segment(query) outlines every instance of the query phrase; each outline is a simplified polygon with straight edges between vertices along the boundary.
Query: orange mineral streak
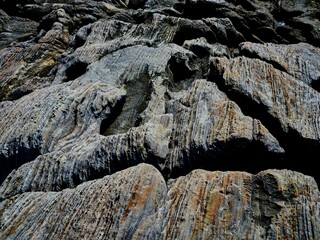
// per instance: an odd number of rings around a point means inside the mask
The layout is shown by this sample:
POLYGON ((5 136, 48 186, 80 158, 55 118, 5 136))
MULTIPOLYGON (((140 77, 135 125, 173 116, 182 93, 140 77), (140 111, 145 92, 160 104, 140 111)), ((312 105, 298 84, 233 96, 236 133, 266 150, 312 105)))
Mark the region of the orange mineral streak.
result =
POLYGON ((157 187, 153 185, 156 185, 151 183, 153 183, 153 179, 151 180, 147 178, 150 178, 150 174, 149 176, 145 173, 147 176, 144 178, 137 178, 135 182, 134 180, 134 184, 131 188, 131 190, 129 198, 124 211, 123 216, 120 222, 121 224, 127 219, 128 215, 132 212, 138 212, 142 210, 148 201, 150 201, 150 197, 152 199, 154 198, 149 196, 152 195, 152 190, 155 191, 154 188, 157 187))

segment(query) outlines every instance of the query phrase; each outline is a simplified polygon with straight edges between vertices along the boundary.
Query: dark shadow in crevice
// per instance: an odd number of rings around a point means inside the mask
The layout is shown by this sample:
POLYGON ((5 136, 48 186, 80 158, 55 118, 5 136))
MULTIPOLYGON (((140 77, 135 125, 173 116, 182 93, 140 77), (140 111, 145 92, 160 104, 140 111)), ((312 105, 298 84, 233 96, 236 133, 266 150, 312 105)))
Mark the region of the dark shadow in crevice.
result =
POLYGON ((174 82, 179 82, 183 80, 191 78, 195 73, 195 70, 192 70, 189 65, 187 56, 182 55, 184 56, 179 56, 173 55, 168 62, 168 64, 169 68, 172 73, 174 82))
POLYGON ((318 79, 311 82, 311 87, 318 92, 320 92, 320 76, 318 79))
POLYGON ((255 119, 259 119, 262 123, 279 142, 281 147, 286 151, 282 161, 271 165, 267 164, 264 169, 276 168, 279 169, 288 169, 300 172, 307 175, 314 177, 317 183, 320 184, 320 175, 315 160, 320 154, 320 141, 303 138, 297 131, 289 127, 289 130, 285 131, 281 125, 280 121, 269 113, 267 107, 256 102, 250 98, 232 88, 231 86, 226 86, 221 74, 217 74, 213 66, 211 66, 210 73, 208 79, 215 82, 220 90, 226 94, 230 100, 234 101, 241 109, 244 114, 255 119))
POLYGON ((65 72, 67 79, 66 81, 70 81, 75 79, 86 73, 87 69, 88 63, 79 61, 74 61, 76 62, 72 62, 68 67, 65 72))
POLYGON ((296 29, 291 27, 287 25, 283 26, 281 26, 276 29, 276 33, 282 38, 284 39, 291 44, 295 44, 300 42, 304 42, 306 39, 303 38, 303 35, 300 29, 296 29), (302 40, 303 39, 305 40, 302 40))
POLYGON ((180 3, 175 3, 173 7, 173 9, 174 9, 182 15, 184 11, 185 7, 185 3, 179 2, 180 3))
POLYGON ((278 20, 279 21, 287 21, 295 17, 297 17, 303 14, 305 12, 297 10, 295 11, 288 11, 282 8, 280 10, 279 8, 271 12, 274 18, 278 20))
POLYGON ((87 40, 87 38, 90 34, 92 31, 92 26, 91 24, 87 24, 79 29, 77 33, 76 33, 71 41, 70 40, 69 47, 75 49, 76 49, 84 45, 87 40))
POLYGON ((183 4, 177 4, 173 7, 176 9, 180 12, 182 12, 182 16, 186 18, 193 19, 199 19, 213 17, 217 17, 217 13, 223 9, 227 8, 225 7, 220 4, 213 1, 200 1, 194 2, 188 1, 187 3, 183 4))
POLYGON ((173 43, 174 43, 181 46, 184 42, 186 40, 196 39, 198 38, 205 37, 208 43, 212 43, 216 42, 216 38, 217 40, 215 33, 208 28, 207 30, 198 28, 197 26, 189 25, 182 25, 178 31, 176 33, 173 39, 173 43))
POLYGON ((11 92, 10 92, 8 96, 8 100, 13 101, 19 99, 24 96, 29 94, 33 92, 33 90, 29 89, 17 88, 15 89, 11 92))
POLYGON ((192 45, 194 46, 190 46, 189 49, 191 51, 201 59, 206 58, 208 60, 210 56, 210 51, 206 48, 204 46, 198 45, 192 45))
POLYGON ((18 169, 20 166, 37 158, 41 153, 38 147, 33 145, 31 137, 28 137, 28 141, 25 146, 24 144, 23 144, 18 140, 17 139, 7 144, 7 149, 9 149, 9 152, 5 155, 2 153, 0 153, 0 183, 2 183, 5 179, 14 169, 18 169))
POLYGON ((191 143, 188 149, 182 151, 182 157, 176 161, 180 162, 179 166, 175 166, 165 178, 176 178, 187 174, 194 169, 202 169, 212 171, 243 171, 255 174, 268 168, 275 168, 283 163, 283 153, 277 153, 269 152, 266 147, 259 141, 242 138, 238 138, 236 139, 232 139, 222 142, 216 141, 210 146, 203 148, 203 146, 196 146, 191 143))
MULTIPOLYGON (((183 5, 180 4, 175 7, 182 13, 181 17, 194 20, 214 17, 215 18, 228 18, 232 23, 235 29, 241 33, 244 38, 248 41, 256 42, 256 40, 253 36, 249 27, 254 28, 254 26, 252 26, 246 21, 251 19, 246 17, 239 14, 222 3, 218 3, 207 1, 198 1, 193 3, 190 3, 183 5)), ((233 41, 237 42, 238 41, 231 36, 227 44, 228 45, 235 45, 233 41)), ((226 44, 227 42, 221 41, 222 44, 226 44)))
POLYGON ((208 70, 208 61, 209 55, 203 57, 202 59, 193 54, 189 53, 190 54, 182 53, 177 53, 172 56, 168 62, 168 71, 171 76, 171 81, 168 80, 168 89, 172 92, 177 92, 188 89, 192 83, 196 79, 203 79, 208 70))
POLYGON ((258 59, 272 65, 275 69, 282 71, 287 73, 287 71, 282 65, 275 61, 271 60, 269 60, 262 58, 258 55, 251 52, 247 49, 242 49, 240 46, 239 51, 240 49, 239 55, 242 56, 253 59, 258 59))
POLYGON ((117 118, 121 113, 123 109, 123 107, 125 103, 125 97, 118 101, 117 103, 113 109, 111 110, 112 112, 112 114, 106 118, 102 120, 100 127, 100 134, 104 134, 110 127, 112 124, 117 118))

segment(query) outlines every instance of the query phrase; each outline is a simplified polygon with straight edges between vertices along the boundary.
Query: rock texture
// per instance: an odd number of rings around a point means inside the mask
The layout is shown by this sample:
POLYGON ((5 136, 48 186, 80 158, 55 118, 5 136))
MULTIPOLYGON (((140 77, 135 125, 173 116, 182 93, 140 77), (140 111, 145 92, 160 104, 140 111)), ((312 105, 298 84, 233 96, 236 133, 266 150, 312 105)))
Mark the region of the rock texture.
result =
POLYGON ((320 221, 318 217, 320 211, 318 202, 319 192, 313 179, 296 172, 285 170, 267 170, 255 175, 243 172, 212 172, 201 170, 195 170, 185 176, 169 181, 168 186, 160 172, 150 165, 140 164, 101 179, 84 183, 73 189, 68 189, 58 192, 39 192, 25 193, 0 202, 1 217, 6 220, 1 226, 2 238, 17 239, 21 238, 40 239, 71 239, 75 238, 88 239, 229 239, 254 239, 263 237, 269 239, 315 239, 319 234, 320 221))
POLYGON ((64 1, 38 1, 2 0, 0 7, 0 239, 320 239, 319 186, 320 177, 316 163, 320 150, 320 70, 320 3, 314 0, 249 1, 219 0, 168 1, 164 0, 64 1))

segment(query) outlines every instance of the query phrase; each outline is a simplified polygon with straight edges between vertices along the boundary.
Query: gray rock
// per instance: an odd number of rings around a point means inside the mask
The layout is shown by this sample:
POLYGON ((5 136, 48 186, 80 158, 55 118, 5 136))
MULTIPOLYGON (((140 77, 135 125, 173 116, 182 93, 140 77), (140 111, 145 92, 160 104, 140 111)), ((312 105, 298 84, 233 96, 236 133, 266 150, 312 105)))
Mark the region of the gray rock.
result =
POLYGON ((276 1, 254 0, 173 0, 112 0, 108 1, 80 0, 1 0, 0 6, 0 239, 105 239, 320 239, 318 184, 320 180, 315 156, 320 155, 319 120, 319 33, 320 25, 319 2, 314 0, 286 0, 276 1))
POLYGON ((258 58, 271 64, 279 70, 284 71, 292 76, 296 79, 308 84, 308 85, 317 89, 319 84, 320 76, 320 49, 306 43, 292 44, 288 45, 266 44, 258 44, 245 42, 240 45, 240 53, 245 56, 256 58, 258 58))
POLYGON ((37 192, 25 193, 0 202, 1 235, 7 239, 27 238, 40 239, 65 239, 72 238, 90 239, 94 238, 139 239, 185 239, 206 238, 230 239, 234 237, 251 239, 262 236, 269 238, 300 238, 313 239, 319 235, 319 192, 313 179, 296 172, 285 170, 267 170, 254 175, 243 172, 212 172, 201 170, 194 170, 189 174, 171 181, 167 185, 160 173, 154 167, 144 164, 139 165, 100 179, 84 183, 73 189, 68 189, 58 192, 37 192))

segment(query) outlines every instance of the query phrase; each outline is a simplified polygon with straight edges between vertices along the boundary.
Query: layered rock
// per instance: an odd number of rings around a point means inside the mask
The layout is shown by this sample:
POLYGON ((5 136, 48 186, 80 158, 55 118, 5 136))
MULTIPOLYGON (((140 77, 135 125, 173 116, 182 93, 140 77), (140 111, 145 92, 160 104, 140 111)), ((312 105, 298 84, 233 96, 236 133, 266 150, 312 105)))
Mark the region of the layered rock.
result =
POLYGON ((305 171, 319 178, 318 173, 311 167, 312 163, 312 155, 319 155, 319 93, 300 79, 307 77, 308 70, 302 71, 300 73, 301 78, 296 78, 283 71, 274 68, 272 65, 258 59, 250 59, 242 56, 229 60, 226 58, 211 58, 211 67, 212 80, 217 81, 220 87, 226 91, 230 98, 238 102, 246 113, 261 120, 267 126, 280 142, 287 152, 288 166, 286 167, 293 168, 300 164, 296 157, 300 152, 302 147, 306 150, 305 155, 308 164, 300 167, 305 171))
POLYGON ((255 175, 243 172, 212 172, 201 170, 195 170, 186 176, 171 180, 167 186, 161 174, 153 167, 144 163, 100 179, 84 183, 73 189, 67 189, 60 192, 41 192, 25 193, 1 202, 0 207, 1 227, 2 237, 8 239, 25 238, 66 239, 73 238, 90 239, 94 238, 147 239, 193 239, 197 238, 212 239, 236 239, 240 238, 251 239, 258 238, 262 236, 273 239, 315 239, 319 234, 319 206, 316 202, 319 197, 319 192, 313 179, 298 173, 286 170, 267 170, 255 175))
POLYGON ((314 88, 315 90, 319 91, 319 79, 320 81, 319 64, 320 52, 318 48, 306 43, 293 44, 287 45, 276 45, 268 43, 266 44, 258 44, 247 42, 241 44, 240 49, 240 54, 249 57, 258 58, 264 61, 273 65, 273 67, 279 70, 284 71, 294 77, 294 78, 303 82, 314 88))
MULTIPOLYGON (((125 133, 113 135, 105 137, 94 133, 94 123, 99 121, 93 118, 95 122, 85 121, 91 124, 87 132, 85 126, 74 126, 75 130, 61 139, 49 153, 41 155, 31 162, 23 165, 17 170, 12 172, 3 183, 0 189, 3 198, 27 191, 41 191, 60 190, 67 187, 73 187, 82 182, 117 171, 140 162, 148 162, 163 170, 166 178, 172 176, 176 177, 195 168, 218 169, 243 169, 250 168, 254 171, 265 168, 262 166, 275 166, 283 154, 283 150, 277 141, 259 121, 243 115, 239 107, 218 90, 215 84, 203 80, 199 80, 194 82, 191 88, 180 96, 169 101, 167 113, 155 116, 139 127, 131 128, 125 133), (246 158, 242 163, 238 163, 233 160, 237 155, 246 158), (259 157, 262 152, 265 156, 259 157)), ((63 129, 62 133, 67 133, 67 129, 63 129)))
POLYGON ((320 239, 318 174, 315 156, 320 155, 319 120, 319 54, 320 26, 319 3, 313 0, 251 1, 216 0, 170 1, 137 0, 125 1, 38 1, 2 0, 0 6, 0 239, 30 238, 35 239, 98 239, 102 238, 143 239, 320 239))
POLYGON ((111 238, 129 239, 142 237, 152 239, 157 238, 161 230, 156 227, 158 218, 166 196, 166 185, 164 180, 160 173, 153 167, 145 165, 138 166, 92 182, 88 182, 81 185, 74 189, 69 189, 59 192, 37 192, 20 195, 13 202, 7 200, 0 203, 1 220, 1 234, 3 238, 67 239, 72 238, 90 239, 111 238), (24 209, 23 211, 15 212, 20 208, 24 209), (17 228, 18 222, 22 224, 17 228), (2 221, 7 218, 9 221, 2 221), (39 222, 34 220, 39 218, 39 222))
POLYGON ((186 176, 177 179, 169 184, 164 222, 164 239, 253 239, 262 237, 273 239, 316 239, 319 233, 319 221, 317 217, 319 209, 318 200, 319 192, 314 184, 314 180, 295 172, 284 170, 267 170, 254 175, 242 172, 211 172, 200 170, 195 170, 186 176), (306 214, 310 217, 305 218, 306 214))

